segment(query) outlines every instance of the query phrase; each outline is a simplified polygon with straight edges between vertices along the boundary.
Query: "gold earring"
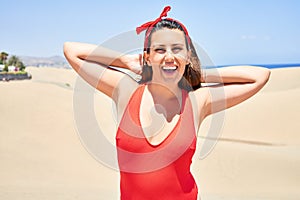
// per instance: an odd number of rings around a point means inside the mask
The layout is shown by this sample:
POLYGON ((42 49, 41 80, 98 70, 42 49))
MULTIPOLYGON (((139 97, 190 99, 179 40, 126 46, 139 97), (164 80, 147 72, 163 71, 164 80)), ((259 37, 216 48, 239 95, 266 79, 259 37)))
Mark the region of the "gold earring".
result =
POLYGON ((188 66, 189 64, 189 67, 193 68, 193 63, 191 62, 189 62, 188 66))

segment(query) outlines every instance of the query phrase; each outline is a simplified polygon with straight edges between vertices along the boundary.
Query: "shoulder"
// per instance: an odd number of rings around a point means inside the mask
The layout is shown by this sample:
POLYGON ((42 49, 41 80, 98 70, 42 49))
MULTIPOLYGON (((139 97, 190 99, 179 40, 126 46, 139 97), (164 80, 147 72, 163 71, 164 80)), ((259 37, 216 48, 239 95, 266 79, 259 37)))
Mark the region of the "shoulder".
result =
POLYGON ((202 121, 205 119, 206 115, 206 107, 208 96, 210 95, 209 92, 209 88, 207 87, 202 87, 194 91, 189 92, 189 98, 191 103, 194 116, 194 117, 195 124, 197 131, 202 121))
POLYGON ((206 102, 208 97, 210 94, 209 87, 202 87, 194 91, 189 92, 189 97, 192 102, 192 103, 196 103, 198 107, 201 105, 203 106, 206 102))
POLYGON ((122 116, 124 112, 124 111, 128 104, 132 96, 140 86, 140 84, 135 81, 131 80, 121 80, 123 81, 119 83, 116 93, 117 99, 116 97, 115 103, 117 107, 117 112, 118 118, 122 116))

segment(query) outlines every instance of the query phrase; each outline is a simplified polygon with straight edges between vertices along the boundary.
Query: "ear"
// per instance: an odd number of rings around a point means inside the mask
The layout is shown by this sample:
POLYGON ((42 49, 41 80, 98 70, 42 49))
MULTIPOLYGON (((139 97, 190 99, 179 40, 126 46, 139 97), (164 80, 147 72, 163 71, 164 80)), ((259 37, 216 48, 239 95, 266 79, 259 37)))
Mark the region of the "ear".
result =
POLYGON ((149 55, 147 52, 147 51, 144 51, 144 55, 143 55, 145 60, 148 66, 149 64, 150 66, 149 55))
POLYGON ((191 61, 191 54, 192 54, 191 50, 188 50, 187 55, 186 64, 189 64, 191 61))

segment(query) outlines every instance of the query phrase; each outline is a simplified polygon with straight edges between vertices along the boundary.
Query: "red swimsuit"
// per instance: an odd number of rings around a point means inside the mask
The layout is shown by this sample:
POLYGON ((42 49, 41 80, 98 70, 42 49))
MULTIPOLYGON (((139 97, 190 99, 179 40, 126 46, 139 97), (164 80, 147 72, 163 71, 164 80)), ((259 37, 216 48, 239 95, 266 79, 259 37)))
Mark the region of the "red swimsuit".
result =
POLYGON ((180 117, 176 125, 168 136, 159 145, 153 145, 148 142, 144 135, 141 125, 139 115, 141 99, 144 91, 145 85, 141 85, 133 94, 125 110, 124 114, 117 131, 116 140, 121 180, 120 188, 121 190, 121 200, 187 200, 196 200, 198 191, 195 181, 190 171, 190 167, 196 146, 196 135, 194 125, 192 107, 186 91, 182 89, 182 107, 180 117))

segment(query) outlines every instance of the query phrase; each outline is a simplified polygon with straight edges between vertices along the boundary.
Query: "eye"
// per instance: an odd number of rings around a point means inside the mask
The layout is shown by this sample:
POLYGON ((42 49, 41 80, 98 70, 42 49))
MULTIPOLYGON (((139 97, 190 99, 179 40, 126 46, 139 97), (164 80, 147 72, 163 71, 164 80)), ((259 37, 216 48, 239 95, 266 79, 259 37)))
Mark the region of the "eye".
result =
POLYGON ((180 47, 174 47, 172 50, 173 53, 177 53, 181 51, 183 49, 180 47))
POLYGON ((160 53, 165 53, 166 50, 162 48, 157 48, 156 50, 155 48, 155 52, 160 53))

